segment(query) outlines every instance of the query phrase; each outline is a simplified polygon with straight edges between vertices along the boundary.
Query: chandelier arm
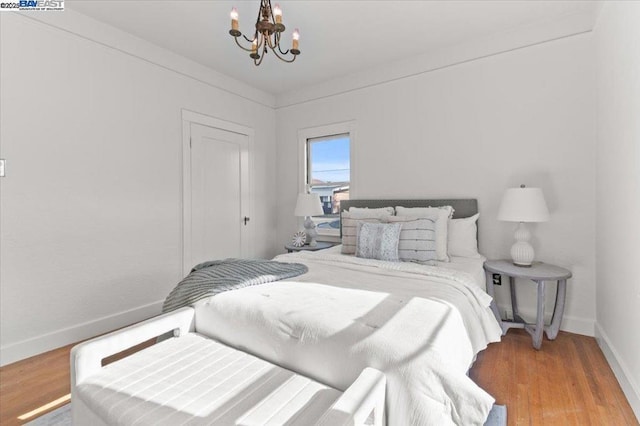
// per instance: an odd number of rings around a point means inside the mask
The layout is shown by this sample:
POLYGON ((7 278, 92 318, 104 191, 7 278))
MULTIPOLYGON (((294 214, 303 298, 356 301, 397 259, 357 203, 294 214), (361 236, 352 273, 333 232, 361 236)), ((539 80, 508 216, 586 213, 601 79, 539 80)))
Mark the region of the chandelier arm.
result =
MULTIPOLYGON (((268 42, 264 44, 266 45, 267 43, 269 47, 274 51, 277 45, 277 41, 275 41, 275 45, 272 41, 270 36, 265 36, 265 38, 267 41, 268 42)), ((276 32, 275 34, 277 34, 276 32)))
POLYGON ((293 58, 290 60, 287 59, 279 55, 277 51, 274 48, 273 51, 274 55, 280 59, 281 60, 285 62, 290 63, 294 62, 297 56, 298 55, 293 55, 293 58))
POLYGON ((279 51, 282 55, 287 55, 290 51, 290 49, 285 50, 287 51, 282 51, 280 42, 280 38, 278 35, 278 42, 276 44, 279 51))
POLYGON ((280 48, 279 44, 278 47, 278 49, 282 55, 286 55, 290 53, 290 49, 287 49, 287 50, 283 52, 280 48))
POLYGON ((275 18, 273 14, 273 8, 272 10, 271 0, 267 0, 268 8, 269 12, 269 18, 270 18, 272 23, 275 25, 275 18))
POLYGON ((261 0, 261 4, 258 11, 258 14, 256 22, 256 27, 257 29, 257 25, 260 21, 264 4, 264 2, 265 1, 261 0))
MULTIPOLYGON (((234 37, 235 40, 237 45, 242 49, 246 51, 250 52, 253 50, 250 48, 246 48, 240 44, 239 40, 238 42, 238 37, 234 37)), ((245 38, 246 40, 246 37, 245 38)))
POLYGON ((289 53, 289 49, 285 52, 283 52, 280 46, 280 33, 276 32, 275 34, 274 32, 274 39, 273 43, 271 43, 271 39, 269 39, 269 46, 275 53, 276 47, 282 55, 285 55, 289 53))
POLYGON ((259 66, 262 62, 264 58, 265 55, 263 53, 263 55, 258 58, 259 59, 254 59, 254 62, 255 66, 259 66))

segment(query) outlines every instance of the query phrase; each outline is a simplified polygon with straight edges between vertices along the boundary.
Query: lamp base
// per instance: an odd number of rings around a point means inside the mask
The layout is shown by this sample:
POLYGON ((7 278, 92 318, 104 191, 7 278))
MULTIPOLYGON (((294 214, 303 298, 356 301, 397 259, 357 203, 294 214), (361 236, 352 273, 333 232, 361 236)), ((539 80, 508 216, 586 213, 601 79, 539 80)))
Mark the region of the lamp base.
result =
POLYGON ((516 242, 511 248, 510 252, 514 265, 522 267, 529 267, 532 265, 535 255, 534 249, 529 242, 531 238, 531 234, 524 223, 520 222, 518 227, 516 230, 514 235, 516 242))
POLYGON ((516 267, 528 268, 532 267, 532 263, 530 264, 521 264, 517 263, 514 261, 512 261, 513 265, 518 266, 516 267))
POLYGON ((316 225, 313 221, 310 216, 306 216, 304 223, 305 232, 307 236, 308 244, 311 247, 316 247, 317 245, 316 237, 317 237, 316 225))

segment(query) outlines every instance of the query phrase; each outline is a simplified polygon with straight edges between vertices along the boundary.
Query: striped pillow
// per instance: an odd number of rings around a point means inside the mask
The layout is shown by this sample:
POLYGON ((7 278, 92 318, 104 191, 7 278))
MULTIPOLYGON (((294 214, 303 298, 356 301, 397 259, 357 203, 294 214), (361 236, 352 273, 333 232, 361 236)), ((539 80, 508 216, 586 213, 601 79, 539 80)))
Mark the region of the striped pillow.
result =
POLYGON ((352 214, 346 211, 343 211, 341 216, 342 238, 342 243, 341 254, 355 254, 356 250, 357 236, 358 223, 386 223, 388 218, 386 217, 364 217, 359 211, 358 214, 352 214))
POLYGON ((436 221, 436 246, 437 260, 446 262, 450 261, 448 254, 447 247, 448 220, 452 218, 454 210, 451 206, 432 207, 422 208, 407 208, 400 206, 396 206, 396 215, 402 217, 410 217, 414 219, 432 219, 436 221))
POLYGON ((421 262, 425 262, 437 259, 436 228, 436 221, 432 219, 420 219, 405 217, 394 216, 389 218, 389 222, 402 224, 402 228, 400 234, 398 252, 400 260, 404 261, 421 262))

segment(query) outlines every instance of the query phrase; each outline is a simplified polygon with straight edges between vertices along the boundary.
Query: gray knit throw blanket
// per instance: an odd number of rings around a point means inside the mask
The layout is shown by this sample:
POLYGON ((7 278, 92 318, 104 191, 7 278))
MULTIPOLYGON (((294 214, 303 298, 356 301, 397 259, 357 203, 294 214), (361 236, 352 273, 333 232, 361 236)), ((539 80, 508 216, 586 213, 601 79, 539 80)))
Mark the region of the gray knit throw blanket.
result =
POLYGON ((163 313, 175 310, 182 307, 192 305, 197 301, 226 291, 280 280, 297 276, 307 272, 308 268, 304 265, 296 263, 287 263, 265 260, 231 259, 204 262, 194 267, 189 275, 182 280, 170 293, 163 304, 163 313))

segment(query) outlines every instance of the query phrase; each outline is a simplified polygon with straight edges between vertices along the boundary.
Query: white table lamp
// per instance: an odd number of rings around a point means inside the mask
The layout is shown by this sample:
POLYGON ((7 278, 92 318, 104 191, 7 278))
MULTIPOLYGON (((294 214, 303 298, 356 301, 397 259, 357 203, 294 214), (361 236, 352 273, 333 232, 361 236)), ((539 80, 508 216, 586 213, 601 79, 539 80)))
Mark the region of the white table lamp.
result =
POLYGON ((510 252, 514 264, 520 266, 531 266, 534 259, 535 253, 533 248, 530 243, 531 233, 527 228, 525 222, 544 222, 549 220, 549 213, 541 188, 527 188, 523 185, 519 188, 509 188, 503 196, 498 215, 499 220, 504 221, 519 222, 519 225, 515 232, 514 236, 516 241, 512 247, 510 252))
POLYGON ((311 216, 323 215, 324 213, 319 195, 314 193, 302 193, 298 195, 296 206, 294 212, 294 216, 301 216, 305 217, 304 226, 306 235, 309 239, 309 246, 314 247, 317 245, 316 239, 317 235, 316 226, 314 222, 312 221, 311 216))

